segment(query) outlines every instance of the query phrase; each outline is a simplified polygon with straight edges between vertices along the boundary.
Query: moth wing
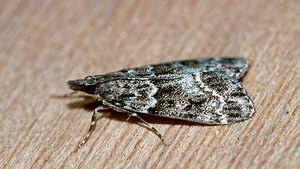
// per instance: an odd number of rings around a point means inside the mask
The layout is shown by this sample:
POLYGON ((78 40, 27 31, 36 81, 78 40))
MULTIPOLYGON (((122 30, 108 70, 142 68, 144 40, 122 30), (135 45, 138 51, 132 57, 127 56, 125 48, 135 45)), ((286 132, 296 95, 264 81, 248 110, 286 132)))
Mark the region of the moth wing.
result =
POLYGON ((104 100, 121 109, 134 112, 143 113, 166 117, 192 121, 207 124, 225 124, 239 122, 250 118, 254 113, 254 105, 246 90, 243 87, 241 83, 225 74, 216 72, 196 72, 188 74, 168 74, 160 75, 155 78, 142 79, 138 80, 126 79, 122 79, 117 81, 110 81, 104 84, 107 86, 100 86, 107 89, 101 96, 104 100))
POLYGON ((124 79, 140 79, 155 78, 160 75, 164 76, 166 74, 190 74, 196 72, 217 72, 222 73, 232 78, 239 80, 245 73, 248 70, 249 62, 246 58, 207 58, 205 59, 200 59, 180 61, 170 62, 161 64, 149 65, 140 67, 125 69, 115 72, 108 73, 103 75, 99 75, 91 76, 90 84, 94 85, 99 82, 103 82, 124 79))
MULTIPOLYGON (((244 58, 213 58, 211 59, 200 59, 196 60, 198 61, 198 67, 204 67, 206 71, 220 72, 225 74, 232 78, 239 79, 244 76, 245 72, 248 70, 249 64, 249 60, 244 58)), ((189 61, 186 61, 187 65, 189 65, 189 61)), ((194 65, 196 65, 195 68, 197 65, 197 64, 194 65)))
MULTIPOLYGON (((163 74, 167 73, 174 74, 188 73, 199 72, 210 72, 208 71, 219 72, 228 75, 228 76, 236 79, 240 79, 245 73, 248 70, 249 62, 247 59, 243 58, 210 58, 206 59, 200 59, 181 61, 170 62, 161 64, 149 65, 141 67, 126 69, 119 71, 117 75, 124 74, 130 74, 136 76, 141 76, 154 74, 158 75, 159 74, 163 74)), ((115 72, 109 75, 113 75, 115 72)))

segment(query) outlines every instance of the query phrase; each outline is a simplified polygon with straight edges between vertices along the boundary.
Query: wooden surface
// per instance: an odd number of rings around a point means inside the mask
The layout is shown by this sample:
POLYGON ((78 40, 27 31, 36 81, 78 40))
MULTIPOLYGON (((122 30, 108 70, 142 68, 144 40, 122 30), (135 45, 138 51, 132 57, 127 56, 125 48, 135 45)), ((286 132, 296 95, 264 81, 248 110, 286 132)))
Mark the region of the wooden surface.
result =
POLYGON ((134 0, 120 1, 110 0, 104 1, 92 0, 88 1, 32 0, 1 0, 0 5, 0 117, 0 168, 177 168, 300 168, 300 117, 299 113, 300 93, 300 0, 274 1, 253 0, 243 1, 234 0, 218 1, 144 1, 134 0), (177 60, 220 56, 241 56, 249 59, 251 63, 250 69, 243 79, 243 83, 255 102, 257 112, 250 120, 236 124, 221 126, 210 126, 143 115, 144 119, 152 124, 162 133, 168 145, 164 146, 153 132, 133 118, 126 122, 127 115, 113 111, 102 111, 94 131, 87 143, 77 154, 72 152, 83 138, 88 128, 93 109, 97 104, 87 97, 58 98, 50 96, 70 93, 65 82, 71 79, 82 78, 88 75, 107 73, 118 69, 177 60))

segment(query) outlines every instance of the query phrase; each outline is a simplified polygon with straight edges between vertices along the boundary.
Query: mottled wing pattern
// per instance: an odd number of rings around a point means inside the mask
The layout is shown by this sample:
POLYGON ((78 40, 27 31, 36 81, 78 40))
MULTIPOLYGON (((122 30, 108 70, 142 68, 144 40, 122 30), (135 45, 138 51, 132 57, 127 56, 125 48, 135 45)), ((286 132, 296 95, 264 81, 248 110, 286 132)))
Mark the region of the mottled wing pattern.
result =
POLYGON ((193 72, 195 73, 171 74, 160 74, 154 78, 155 77, 143 77, 146 79, 136 78, 131 76, 127 78, 112 80, 98 85, 99 89, 106 89, 100 95, 104 100, 122 109, 134 112, 144 113, 161 116, 198 122, 208 124, 225 124, 237 122, 245 120, 252 116, 254 112, 254 106, 252 101, 240 82, 222 73, 214 72, 193 72))
MULTIPOLYGON (((212 72, 210 71, 223 73, 231 77, 236 79, 240 79, 248 69, 249 62, 247 59, 243 58, 211 58, 209 59, 199 59, 182 61, 178 61, 159 64, 154 65, 150 65, 141 67, 126 69, 120 71, 119 70, 117 75, 121 75, 123 73, 127 74, 129 73, 135 75, 143 75, 147 74, 150 75, 157 74, 155 75, 169 73, 175 74, 182 73, 205 72, 212 72)), ((116 72, 113 72, 114 76, 116 72)), ((107 75, 111 75, 113 74, 109 74, 107 75)))
POLYGON ((67 82, 70 88, 75 91, 83 91, 89 94, 95 95, 102 100, 101 105, 95 109, 91 121, 89 130, 86 136, 80 144, 75 150, 76 151, 84 144, 89 137, 94 124, 96 123, 97 111, 109 108, 136 116, 156 133, 164 144, 164 139, 157 129, 149 124, 135 113, 144 113, 171 118, 180 119, 208 124, 226 124, 238 122, 245 120, 251 117, 255 112, 253 102, 246 91, 238 80, 244 75, 248 68, 248 60, 241 58, 215 58, 213 59, 202 59, 183 61, 179 61, 127 69, 101 75, 89 76, 83 79, 71 80, 67 82))
POLYGON ((202 59, 183 61, 179 61, 127 69, 102 75, 91 76, 81 79, 68 82, 70 89, 84 91, 99 96, 108 103, 117 107, 121 110, 143 113, 192 121, 209 124, 225 124, 242 121, 251 117, 254 113, 254 105, 249 95, 238 80, 242 77, 247 70, 249 63, 247 59, 239 58, 215 58, 211 59, 202 59))
POLYGON ((248 69, 249 63, 248 59, 242 58, 211 58, 207 59, 197 59, 193 60, 177 61, 159 64, 151 65, 144 66, 140 67, 125 69, 115 72, 108 73, 103 75, 99 75, 89 76, 86 78, 92 86, 93 85, 103 81, 109 81, 117 79, 125 79, 132 78, 136 79, 138 78, 142 79, 151 78, 151 77, 155 78, 159 75, 170 74, 183 74, 188 73, 186 74, 197 72, 217 72, 225 74, 231 78, 240 79, 248 69))

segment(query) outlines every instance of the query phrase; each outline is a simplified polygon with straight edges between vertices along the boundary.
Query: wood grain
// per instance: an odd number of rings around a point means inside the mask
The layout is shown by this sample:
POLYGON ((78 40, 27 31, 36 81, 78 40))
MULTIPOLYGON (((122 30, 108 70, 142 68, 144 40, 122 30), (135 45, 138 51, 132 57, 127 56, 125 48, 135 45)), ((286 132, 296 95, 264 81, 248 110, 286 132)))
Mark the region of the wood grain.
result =
POLYGON ((236 0, 164 1, 147 1, 131 0, 123 1, 109 0, 105 1, 91 0, 82 1, 38 0, 1 0, 0 5, 0 117, 0 168, 218 168, 300 168, 300 117, 299 113, 300 93, 300 2, 296 0, 250 0, 240 1, 236 0), (127 115, 113 111, 103 111, 91 136, 86 145, 77 153, 72 152, 83 138, 88 128, 93 108, 98 104, 88 97, 57 98, 51 96, 69 93, 65 82, 71 79, 82 78, 88 75, 107 73, 119 69, 169 61, 218 56, 240 56, 250 59, 251 66, 243 81, 245 87, 253 98, 256 105, 256 114, 250 120, 237 124, 221 126, 209 126, 181 121, 142 115, 144 119, 156 127, 163 134, 168 146, 163 146, 157 136, 133 117, 127 122, 127 115))

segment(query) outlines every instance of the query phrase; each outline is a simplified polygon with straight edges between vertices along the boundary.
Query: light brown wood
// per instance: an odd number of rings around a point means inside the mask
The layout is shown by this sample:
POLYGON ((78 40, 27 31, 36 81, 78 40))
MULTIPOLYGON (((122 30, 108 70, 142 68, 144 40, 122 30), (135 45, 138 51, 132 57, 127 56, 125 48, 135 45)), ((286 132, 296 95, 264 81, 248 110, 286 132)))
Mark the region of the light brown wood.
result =
POLYGON ((143 1, 135 0, 118 1, 112 0, 104 1, 92 0, 88 1, 34 0, 1 0, 0 5, 0 117, 0 168, 177 168, 296 168, 300 168, 300 123, 299 109, 300 97, 300 1, 294 0, 255 0, 240 1, 236 0, 214 1, 143 1), (62 98, 50 97, 71 92, 67 89, 66 80, 82 78, 88 75, 101 74, 125 68, 177 60, 220 56, 239 56, 247 58, 251 61, 251 67, 243 79, 243 83, 255 102, 257 112, 250 120, 236 124, 221 126, 208 126, 171 119, 141 115, 144 119, 156 127, 163 135, 168 145, 164 147, 159 138, 150 130, 133 117, 127 122, 127 115, 113 111, 103 111, 90 138, 78 153, 72 152, 82 139, 88 129, 93 109, 97 104, 91 98, 83 97, 62 98))

